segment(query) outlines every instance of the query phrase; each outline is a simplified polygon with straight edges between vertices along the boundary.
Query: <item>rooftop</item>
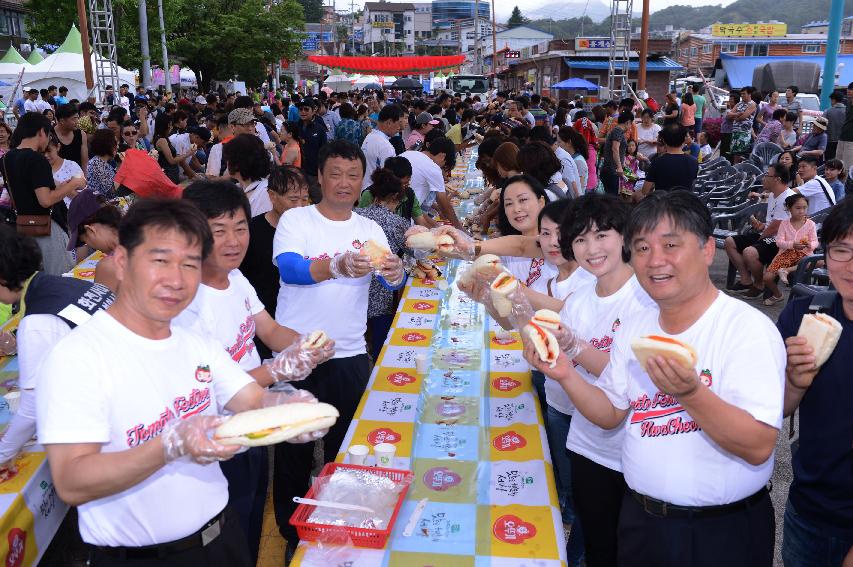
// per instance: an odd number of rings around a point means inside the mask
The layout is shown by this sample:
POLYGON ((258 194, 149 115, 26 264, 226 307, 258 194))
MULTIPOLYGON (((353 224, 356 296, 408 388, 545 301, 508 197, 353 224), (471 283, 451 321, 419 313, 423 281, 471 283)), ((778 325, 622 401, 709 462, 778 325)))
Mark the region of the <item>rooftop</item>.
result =
POLYGON ((383 2, 365 2, 365 9, 374 12, 381 12, 402 13, 406 11, 414 11, 414 5, 411 3, 383 2))

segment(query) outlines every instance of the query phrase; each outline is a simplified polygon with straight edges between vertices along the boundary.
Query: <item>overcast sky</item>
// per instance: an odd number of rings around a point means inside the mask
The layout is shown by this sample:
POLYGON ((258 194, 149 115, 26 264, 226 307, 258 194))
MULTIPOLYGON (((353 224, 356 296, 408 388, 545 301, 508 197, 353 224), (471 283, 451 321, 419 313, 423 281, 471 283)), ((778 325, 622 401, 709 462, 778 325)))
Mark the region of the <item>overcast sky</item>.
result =
MULTIPOLYGON (((496 11, 498 20, 504 22, 509 16, 514 6, 518 5, 523 14, 548 6, 551 17, 555 20, 565 18, 565 9, 560 10, 559 6, 566 3, 555 0, 496 0, 496 11)), ((659 10, 671 5, 678 4, 694 6, 722 4, 726 5, 730 4, 735 0, 651 0, 650 8, 652 12, 659 10)), ((349 0, 335 0, 337 10, 350 10, 350 4, 349 0)), ((634 11, 639 12, 642 7, 641 0, 634 0, 634 11)), ((357 9, 364 5, 364 0, 356 0, 355 5, 357 9)), ((568 0, 573 4, 580 2, 584 4, 586 0, 568 0)), ((588 0, 592 3, 603 0, 588 0)), ((602 2, 608 6, 609 2, 602 2)))

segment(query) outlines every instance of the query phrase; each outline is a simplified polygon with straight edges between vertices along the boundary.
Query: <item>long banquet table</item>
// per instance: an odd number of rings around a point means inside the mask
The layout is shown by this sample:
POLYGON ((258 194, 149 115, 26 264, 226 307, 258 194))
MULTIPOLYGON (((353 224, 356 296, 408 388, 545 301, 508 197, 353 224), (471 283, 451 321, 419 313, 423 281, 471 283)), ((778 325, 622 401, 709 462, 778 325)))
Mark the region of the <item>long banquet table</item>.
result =
MULTIPOLYGON (((509 338, 495 336, 499 327, 486 314, 482 306, 468 299, 454 284, 465 263, 454 261, 440 266, 445 281, 410 279, 404 290, 393 325, 336 460, 345 463, 349 445, 391 443, 397 446, 394 468, 413 470, 414 478, 386 548, 377 550, 303 542, 298 549, 293 566, 401 567, 558 567, 565 564, 565 541, 543 419, 517 332, 509 338), (410 537, 403 536, 403 530, 421 500, 429 499, 410 537), (415 356, 427 355, 429 370, 423 376, 416 371, 415 356)), ((464 187, 483 184, 473 166, 475 155, 460 164, 453 176, 465 178, 464 187)), ((460 210, 470 209, 471 203, 461 203, 460 210)), ((366 464, 375 464, 372 453, 366 464)))

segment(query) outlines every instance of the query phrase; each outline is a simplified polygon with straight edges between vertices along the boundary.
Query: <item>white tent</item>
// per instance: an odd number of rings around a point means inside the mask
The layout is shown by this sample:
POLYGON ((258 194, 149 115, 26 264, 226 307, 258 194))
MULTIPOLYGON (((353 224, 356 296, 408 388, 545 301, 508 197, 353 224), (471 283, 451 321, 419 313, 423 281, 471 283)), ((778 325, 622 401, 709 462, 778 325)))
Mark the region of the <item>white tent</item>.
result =
POLYGON ((21 70, 31 68, 31 66, 12 45, 0 61, 0 80, 13 84, 17 83, 21 70))
POLYGON ((352 89, 353 79, 343 74, 338 74, 336 75, 331 75, 324 81, 324 85, 336 92, 345 92, 352 89))
POLYGON ((379 83, 378 77, 371 75, 362 75, 355 80, 353 84, 354 88, 360 89, 371 83, 379 83))
MULTIPOLYGON (((83 100, 87 97, 88 92, 86 88, 80 32, 73 25, 63 44, 52 54, 39 63, 28 68, 24 74, 23 83, 25 88, 46 88, 50 85, 64 86, 68 87, 68 97, 83 100)), ((120 84, 126 83, 132 87, 135 85, 135 74, 118 66, 118 77, 120 84)), ((96 68, 99 56, 92 53, 92 63, 93 73, 96 68)))

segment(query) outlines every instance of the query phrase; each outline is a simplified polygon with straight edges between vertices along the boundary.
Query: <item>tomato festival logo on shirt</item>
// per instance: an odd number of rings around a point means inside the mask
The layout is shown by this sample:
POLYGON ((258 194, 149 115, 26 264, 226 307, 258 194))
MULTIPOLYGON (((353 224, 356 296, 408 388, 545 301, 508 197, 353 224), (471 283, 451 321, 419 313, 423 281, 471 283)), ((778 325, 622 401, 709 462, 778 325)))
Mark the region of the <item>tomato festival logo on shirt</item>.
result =
POLYGON ((652 398, 645 394, 635 400, 631 401, 630 405, 633 410, 630 425, 640 424, 640 437, 657 437, 696 432, 702 429, 695 421, 685 419, 677 414, 684 412, 684 408, 680 404, 673 396, 658 391, 652 398), (656 424, 654 420, 665 417, 671 417, 665 423, 656 424))
POLYGON ((383 443, 390 443, 395 444, 401 440, 401 435, 392 429, 388 428, 380 428, 372 431, 367 435, 367 439, 370 444, 374 446, 383 443))
POLYGON ((7 533, 8 551, 5 560, 5 567, 20 567, 23 563, 25 556, 27 532, 17 527, 12 529, 7 533))
POLYGON ((619 328, 621 326, 621 322, 619 318, 617 316, 617 318, 613 323, 612 327, 611 328, 611 332, 615 333, 619 328))
POLYGON ((492 383, 494 388, 499 391, 504 392, 509 392, 521 386, 521 382, 512 378, 505 376, 501 376, 494 379, 492 383))
POLYGON ((364 247, 364 242, 363 244, 360 240, 356 239, 357 240, 353 240, 351 244, 354 249, 359 250, 364 247))
POLYGON ((511 514, 499 517, 495 522, 492 529, 494 536, 499 540, 508 544, 522 544, 526 540, 535 537, 536 533, 536 529, 534 525, 524 521, 520 518, 511 514))
POLYGON ((388 375, 387 378, 388 382, 395 386, 405 386, 416 381, 416 378, 405 372, 395 372, 388 375))
POLYGON ((418 332, 409 332, 402 335, 402 339, 406 342, 417 342, 425 340, 428 337, 418 332))
POLYGON ((699 377, 700 382, 706 386, 706 387, 710 387, 712 384, 712 375, 710 369, 703 369, 700 374, 699 377))
POLYGON ((460 484, 462 480, 461 475, 444 467, 434 467, 425 472, 422 479, 424 485, 428 488, 435 491, 442 492, 460 484))
MULTIPOLYGON (((253 340, 256 332, 256 327, 253 315, 249 313, 244 321, 240 326, 234 344, 226 348, 229 355, 234 361, 239 363, 244 357, 251 354, 255 349, 255 345, 253 340)), ((250 300, 246 299, 247 308, 250 300)))
POLYGON ((503 434, 499 435, 492 440, 492 444, 495 449, 499 451, 512 451, 523 448, 528 444, 524 436, 512 430, 510 430, 503 434))
POLYGON ((201 413, 211 405, 210 391, 207 387, 202 390, 194 388, 188 396, 177 396, 172 403, 172 408, 166 407, 154 422, 147 425, 140 423, 129 428, 126 432, 126 444, 132 448, 142 444, 160 435, 167 424, 177 418, 185 418, 201 413))
POLYGON ((211 371, 209 365, 198 365, 195 371, 195 377, 196 381, 203 383, 207 383, 211 382, 211 371))

